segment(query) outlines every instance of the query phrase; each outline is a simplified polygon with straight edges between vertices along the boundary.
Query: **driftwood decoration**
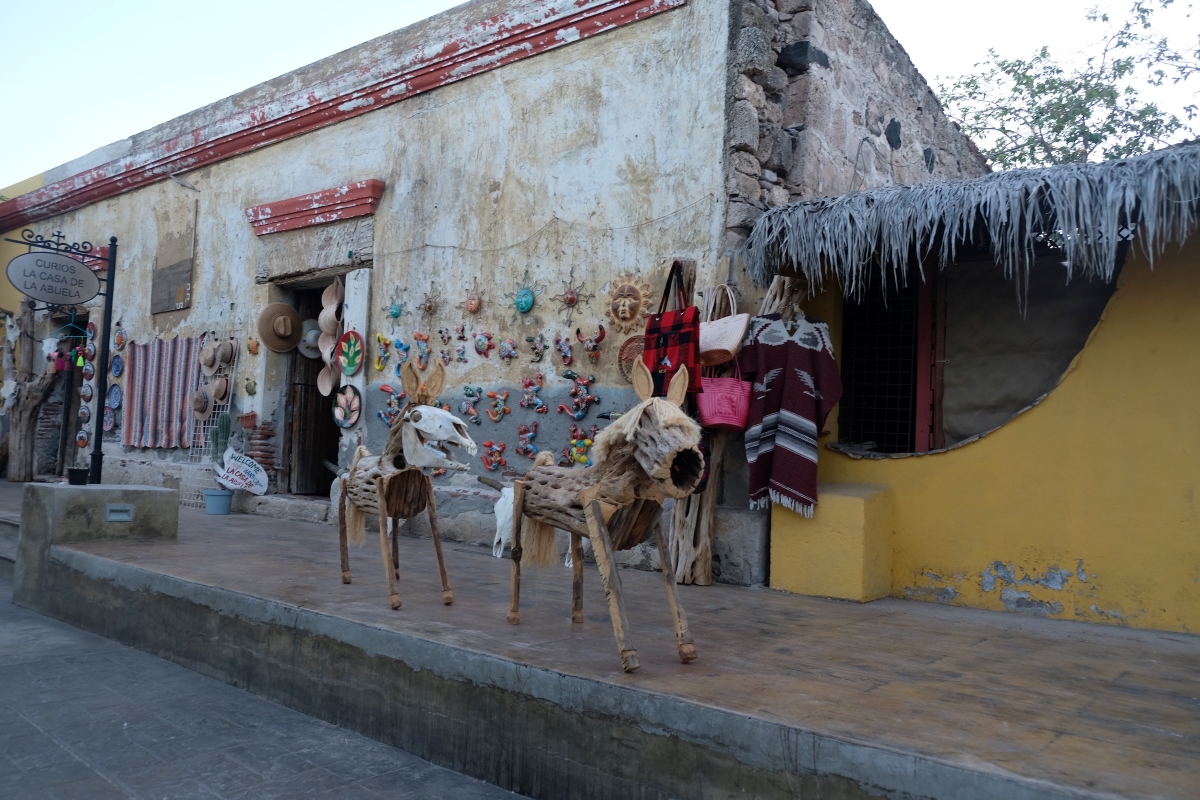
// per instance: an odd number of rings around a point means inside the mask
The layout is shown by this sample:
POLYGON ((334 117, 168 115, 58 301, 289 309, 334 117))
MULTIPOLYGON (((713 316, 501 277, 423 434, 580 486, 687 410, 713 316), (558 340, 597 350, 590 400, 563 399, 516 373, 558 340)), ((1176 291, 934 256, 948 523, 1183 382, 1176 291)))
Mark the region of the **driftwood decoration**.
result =
MULTIPOLYGON (((12 482, 31 482, 34 478, 35 431, 39 411, 53 390, 58 375, 49 369, 34 375, 35 355, 39 350, 35 336, 35 317, 29 301, 22 299, 18 318, 19 342, 19 365, 16 371, 16 390, 8 410, 10 422, 7 481, 12 482)), ((5 345, 5 377, 13 375, 11 346, 5 345)))
MULTIPOLYGON (((572 620, 582 623, 582 536, 591 539, 624 670, 629 673, 641 665, 631 640, 619 577, 611 554, 643 542, 660 526, 663 499, 688 497, 701 480, 705 461, 699 449, 700 429, 680 408, 685 398, 688 376, 685 367, 671 381, 666 398, 653 398, 653 381, 642 361, 634 366, 633 383, 641 403, 599 434, 592 449, 593 466, 582 470, 537 463, 514 487, 514 512, 509 623, 519 624, 520 563, 526 550, 522 538, 526 534, 529 547, 545 551, 545 537, 553 539, 555 527, 570 533, 574 575, 572 620)), ((660 535, 659 548, 680 657, 685 664, 697 656, 683 610, 679 607, 669 554, 660 535)))
POLYGON ((402 383, 411 403, 401 411, 381 454, 374 457, 361 445, 356 452, 349 474, 340 480, 339 537, 343 583, 351 583, 347 542, 362 544, 365 540, 365 517, 369 512, 378 515, 381 547, 392 610, 402 607, 398 587, 399 571, 398 534, 400 522, 427 510, 440 574, 443 602, 449 606, 454 600, 443 558, 432 482, 422 467, 439 467, 466 470, 466 465, 451 461, 445 445, 462 445, 473 456, 477 448, 467 433, 465 425, 447 412, 432 405, 446 384, 444 366, 439 362, 434 364, 427 381, 422 381, 414 363, 409 361, 402 372, 402 383))

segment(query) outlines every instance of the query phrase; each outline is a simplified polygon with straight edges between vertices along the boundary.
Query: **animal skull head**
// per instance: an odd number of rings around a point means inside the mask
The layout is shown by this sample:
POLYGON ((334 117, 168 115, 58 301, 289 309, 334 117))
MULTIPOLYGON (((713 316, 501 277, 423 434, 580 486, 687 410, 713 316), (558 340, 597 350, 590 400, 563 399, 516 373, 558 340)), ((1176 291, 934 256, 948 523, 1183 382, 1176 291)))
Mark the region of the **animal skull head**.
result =
POLYGON ((449 412, 431 405, 409 406, 402 418, 403 423, 402 440, 405 459, 408 464, 421 467, 443 468, 466 471, 468 466, 453 460, 447 446, 461 446, 473 457, 477 451, 477 446, 468 434, 465 424, 449 412))

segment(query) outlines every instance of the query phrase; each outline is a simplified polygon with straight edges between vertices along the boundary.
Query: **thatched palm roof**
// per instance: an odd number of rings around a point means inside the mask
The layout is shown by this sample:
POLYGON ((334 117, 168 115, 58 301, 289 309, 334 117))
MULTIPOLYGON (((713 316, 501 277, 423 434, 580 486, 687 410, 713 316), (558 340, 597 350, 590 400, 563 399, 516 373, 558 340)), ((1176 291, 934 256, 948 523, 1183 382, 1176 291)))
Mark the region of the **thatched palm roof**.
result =
POLYGON ((778 207, 767 212, 756 223, 747 244, 751 274, 756 283, 764 286, 778 270, 792 266, 807 278, 813 290, 835 277, 848 295, 858 294, 866 287, 869 269, 903 282, 913 253, 923 260, 931 255, 941 268, 954 261, 959 247, 985 245, 1007 274, 1020 279, 1030 269, 1036 254, 1048 247, 1061 254, 1069 279, 1080 274, 1112 281, 1121 241, 1132 237, 1151 261, 1170 242, 1182 242, 1195 226, 1200 197, 1200 144, 1183 144, 1124 160, 1005 171, 971 179, 887 187, 778 207))

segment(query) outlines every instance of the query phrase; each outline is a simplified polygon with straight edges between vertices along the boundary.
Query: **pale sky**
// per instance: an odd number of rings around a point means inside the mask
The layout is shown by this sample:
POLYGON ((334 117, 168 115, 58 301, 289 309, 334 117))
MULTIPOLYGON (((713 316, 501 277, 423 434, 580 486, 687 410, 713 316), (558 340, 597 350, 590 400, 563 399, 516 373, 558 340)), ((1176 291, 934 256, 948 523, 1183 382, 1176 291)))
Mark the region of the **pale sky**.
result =
MULTIPOLYGON (((3 101, 0 105, 0 187, 6 186, 249 87, 456 5, 455 0, 257 0, 207 0, 200 4, 139 0, 99 3, 94 0, 43 0, 37 3, 8 1, 4 12, 3 101)), ((874 6, 924 75, 936 87, 937 77, 965 73, 993 47, 1009 57, 1026 57, 1045 43, 1064 56, 1082 50, 1102 33, 1084 20, 1084 9, 1096 4, 1112 10, 1128 8, 1128 0, 1007 0, 1002 4, 965 3, 960 0, 874 0, 874 6)), ((1161 19, 1172 35, 1196 37, 1200 16, 1186 17, 1185 3, 1161 19)), ((1199 86, 1164 93, 1165 102, 1178 109, 1192 98, 1199 86)))

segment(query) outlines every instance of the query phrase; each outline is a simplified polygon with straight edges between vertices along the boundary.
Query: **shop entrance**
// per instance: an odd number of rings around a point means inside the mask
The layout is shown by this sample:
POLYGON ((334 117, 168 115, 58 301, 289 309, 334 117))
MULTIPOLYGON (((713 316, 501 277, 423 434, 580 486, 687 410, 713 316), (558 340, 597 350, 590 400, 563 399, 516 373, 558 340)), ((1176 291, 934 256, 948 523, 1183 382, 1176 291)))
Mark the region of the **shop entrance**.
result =
MULTIPOLYGON (((332 398, 321 396, 316 379, 325 363, 319 358, 310 358, 295 348, 291 353, 286 413, 288 444, 288 490, 291 494, 328 496, 335 475, 325 464, 337 464, 340 433, 331 413, 332 398)), ((316 320, 321 310, 321 288, 295 290, 293 303, 302 320, 316 320)))

